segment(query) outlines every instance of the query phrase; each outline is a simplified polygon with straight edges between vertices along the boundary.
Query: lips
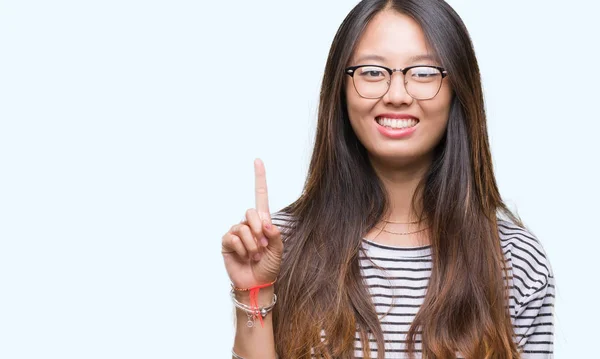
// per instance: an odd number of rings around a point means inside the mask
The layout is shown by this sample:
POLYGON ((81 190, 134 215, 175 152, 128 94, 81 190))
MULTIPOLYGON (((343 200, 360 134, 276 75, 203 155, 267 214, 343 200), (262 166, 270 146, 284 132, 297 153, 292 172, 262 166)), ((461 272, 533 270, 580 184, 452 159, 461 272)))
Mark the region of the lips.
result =
POLYGON ((394 119, 384 118, 380 118, 375 120, 375 121, 378 125, 383 126, 388 128, 397 129, 410 128, 416 126, 419 122, 418 120, 414 119, 394 119))
POLYGON ((420 122, 418 118, 414 116, 409 114, 395 113, 385 113, 375 117, 375 121, 378 125, 396 129, 397 128, 408 128, 416 126, 420 122))
POLYGON ((384 136, 393 139, 397 139, 410 138, 417 128, 420 121, 417 117, 406 113, 382 113, 375 117, 376 127, 379 132, 384 136))

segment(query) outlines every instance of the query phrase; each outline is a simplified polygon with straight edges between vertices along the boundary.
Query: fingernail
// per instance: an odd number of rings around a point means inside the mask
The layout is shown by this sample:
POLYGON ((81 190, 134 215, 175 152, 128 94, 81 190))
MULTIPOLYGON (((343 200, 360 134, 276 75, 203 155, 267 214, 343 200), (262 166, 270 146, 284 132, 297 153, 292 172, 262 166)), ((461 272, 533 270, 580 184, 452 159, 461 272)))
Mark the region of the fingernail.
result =
POLYGON ((255 261, 259 261, 261 259, 261 255, 260 253, 256 253, 253 257, 255 261))
POLYGON ((265 247, 269 246, 268 245, 268 240, 264 237, 262 237, 261 240, 261 244, 265 247))
POLYGON ((264 223, 265 228, 269 230, 271 227, 270 223, 269 223, 265 218, 264 223))

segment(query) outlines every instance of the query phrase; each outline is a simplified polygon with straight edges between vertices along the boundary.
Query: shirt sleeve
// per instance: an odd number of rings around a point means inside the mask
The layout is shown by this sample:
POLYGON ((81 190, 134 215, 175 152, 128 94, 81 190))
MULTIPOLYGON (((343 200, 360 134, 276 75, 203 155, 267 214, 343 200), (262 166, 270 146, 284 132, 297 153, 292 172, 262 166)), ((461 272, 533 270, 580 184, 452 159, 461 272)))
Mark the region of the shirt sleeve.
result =
POLYGON ((555 282, 554 277, 550 268, 550 273, 538 282, 535 282, 540 285, 530 288, 531 292, 524 296, 518 306, 514 323, 517 345, 522 354, 522 359, 540 359, 553 358, 554 324, 555 282))

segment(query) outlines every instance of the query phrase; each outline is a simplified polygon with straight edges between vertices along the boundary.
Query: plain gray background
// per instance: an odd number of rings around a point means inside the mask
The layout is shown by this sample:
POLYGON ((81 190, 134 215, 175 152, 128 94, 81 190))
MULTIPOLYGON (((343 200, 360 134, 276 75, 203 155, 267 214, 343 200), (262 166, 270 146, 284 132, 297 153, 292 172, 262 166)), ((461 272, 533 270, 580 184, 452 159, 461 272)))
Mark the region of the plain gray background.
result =
MULTIPOLYGON (((228 295, 229 284, 220 253, 221 236, 253 206, 253 159, 260 156, 266 164, 272 211, 295 200, 302 190, 314 134, 319 86, 329 47, 336 29, 356 1, 103 1, 0 1, 0 358, 226 358, 233 343, 233 311, 228 295)), ((577 0, 567 2, 454 0, 449 2, 463 18, 473 38, 482 73, 494 163, 502 195, 541 240, 551 260, 557 278, 556 358, 591 357, 599 315, 593 304, 597 301, 598 232, 598 98, 599 70, 597 2, 577 0)))

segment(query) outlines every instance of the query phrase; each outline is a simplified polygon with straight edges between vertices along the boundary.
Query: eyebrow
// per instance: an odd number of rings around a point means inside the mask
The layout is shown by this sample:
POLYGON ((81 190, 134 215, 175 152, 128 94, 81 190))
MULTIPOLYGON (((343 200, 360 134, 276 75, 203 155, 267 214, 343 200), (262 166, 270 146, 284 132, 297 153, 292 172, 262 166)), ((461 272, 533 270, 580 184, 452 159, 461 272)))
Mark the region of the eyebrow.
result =
MULTIPOLYGON (((417 55, 413 56, 408 59, 408 62, 428 61, 432 61, 437 62, 438 60, 433 55, 429 54, 423 54, 421 55, 417 55)), ((360 62, 367 60, 374 60, 384 62, 386 61, 385 57, 379 55, 371 54, 367 54, 369 55, 364 55, 359 57, 359 58, 355 61, 360 62)))

